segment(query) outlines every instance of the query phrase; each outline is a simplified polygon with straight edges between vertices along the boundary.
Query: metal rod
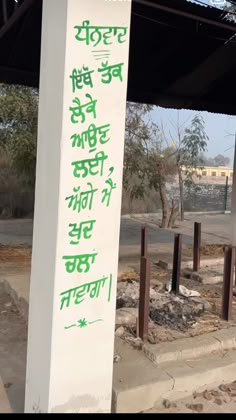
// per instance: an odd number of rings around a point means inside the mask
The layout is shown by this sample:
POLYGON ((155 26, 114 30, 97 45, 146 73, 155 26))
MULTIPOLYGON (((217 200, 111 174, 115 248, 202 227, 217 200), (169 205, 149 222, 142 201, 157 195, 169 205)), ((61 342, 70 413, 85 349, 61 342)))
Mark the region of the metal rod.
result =
POLYGON ((148 335, 149 310, 150 288, 150 259, 146 257, 141 257, 140 285, 139 302, 138 328, 139 336, 143 341, 147 341, 148 335))
POLYGON ((165 11, 166 12, 181 16, 197 21, 201 22, 218 27, 224 29, 231 31, 235 33, 236 33, 236 28, 232 25, 230 25, 219 22, 194 14, 175 9, 167 6, 162 5, 145 0, 133 0, 134 3, 141 4, 148 7, 165 11))
POLYGON ((147 249, 148 233, 148 229, 145 225, 143 228, 142 226, 141 233, 141 257, 147 257, 147 249))
POLYGON ((19 5, 19 2, 17 1, 15 1, 14 6, 14 10, 18 9, 19 5))
POLYGON ((182 247, 182 234, 177 234, 175 235, 174 244, 173 265, 172 280, 171 291, 176 294, 179 294, 180 277, 181 271, 181 267, 182 247))
POLYGON ((232 309, 233 289, 233 279, 234 275, 235 257, 235 248, 231 246, 225 248, 224 267, 223 287, 222 310, 222 318, 228 322, 231 318, 232 309))
POLYGON ((224 198, 224 212, 228 211, 227 210, 228 193, 228 182, 229 178, 227 175, 226 177, 225 191, 224 198))
POLYGON ((193 271, 199 271, 200 267, 200 256, 201 238, 201 223, 195 222, 194 225, 194 230, 193 249, 193 271))
POLYGON ((4 23, 6 23, 8 19, 7 6, 6 0, 2 0, 3 17, 4 23))
POLYGON ((234 271, 234 287, 236 287, 236 260, 235 258, 234 271))
POLYGON ((4 36, 17 21, 24 15, 33 4, 36 0, 24 0, 24 1, 9 18, 5 24, 4 24, 0 30, 0 39, 4 36))

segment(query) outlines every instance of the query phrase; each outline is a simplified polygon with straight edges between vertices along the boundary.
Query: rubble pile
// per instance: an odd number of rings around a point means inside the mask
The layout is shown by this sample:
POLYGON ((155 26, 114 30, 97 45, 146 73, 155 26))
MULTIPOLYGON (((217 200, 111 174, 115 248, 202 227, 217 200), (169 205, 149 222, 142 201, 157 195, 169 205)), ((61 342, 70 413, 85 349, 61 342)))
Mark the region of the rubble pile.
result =
MULTIPOLYGON (((169 284, 165 285, 161 282, 155 281, 150 288, 150 310, 149 315, 151 324, 167 327, 173 330, 185 331, 193 326, 205 310, 209 309, 208 302, 201 298, 197 292, 189 290, 185 287, 181 289, 181 295, 177 296, 169 291, 169 284)), ((139 292, 139 283, 136 281, 118 281, 117 296, 116 328, 120 330, 118 335, 122 336, 121 332, 125 331, 125 328, 132 329, 136 327, 136 321, 138 314, 139 292)))

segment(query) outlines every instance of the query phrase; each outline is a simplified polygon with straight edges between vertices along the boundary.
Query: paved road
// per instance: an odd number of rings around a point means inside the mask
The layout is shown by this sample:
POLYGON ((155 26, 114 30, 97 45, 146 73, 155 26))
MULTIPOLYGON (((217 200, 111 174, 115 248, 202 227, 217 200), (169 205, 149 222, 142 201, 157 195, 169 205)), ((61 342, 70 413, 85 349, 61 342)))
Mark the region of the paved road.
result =
MULTIPOLYGON (((0 243, 7 245, 13 244, 17 245, 22 244, 32 245, 32 235, 33 227, 32 220, 28 219, 15 219, 13 220, 0 220, 0 243)), ((142 221, 128 218, 121 218, 120 245, 123 246, 131 246, 140 245, 140 234, 142 223, 142 221)), ((151 225, 149 228, 149 244, 173 244, 173 239, 175 231, 171 231, 159 229, 158 226, 151 225)), ((191 244, 192 240, 190 234, 184 235, 184 240, 186 244, 191 244)))
MULTIPOLYGON (((186 216, 186 220, 182 223, 178 222, 178 227, 172 231, 160 229, 158 226, 160 220, 158 216, 152 215, 132 216, 131 218, 124 216, 121 219, 120 244, 121 247, 128 246, 140 246, 140 233, 141 227, 145 222, 149 227, 149 244, 152 245, 173 245, 173 238, 175 233, 180 232, 184 235, 183 239, 185 244, 189 245, 192 243, 193 227, 194 221, 202 222, 202 240, 208 243, 218 244, 230 242, 230 215, 217 214, 219 215, 196 215, 186 216)), ((0 220, 0 244, 32 244, 32 235, 33 225, 31 219, 16 219, 12 220, 0 220)))

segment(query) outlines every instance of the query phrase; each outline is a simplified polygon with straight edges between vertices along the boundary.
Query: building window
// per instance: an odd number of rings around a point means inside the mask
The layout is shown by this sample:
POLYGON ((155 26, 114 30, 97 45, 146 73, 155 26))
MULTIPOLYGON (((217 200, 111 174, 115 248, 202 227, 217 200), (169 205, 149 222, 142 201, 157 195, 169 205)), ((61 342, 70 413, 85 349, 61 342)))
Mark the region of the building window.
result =
POLYGON ((212 174, 212 176, 216 176, 216 172, 212 172, 211 176, 212 174))
POLYGON ((202 176, 207 176, 207 172, 205 171, 203 171, 202 174, 202 176))
POLYGON ((221 176, 224 177, 226 176, 226 173, 225 172, 221 172, 221 176))

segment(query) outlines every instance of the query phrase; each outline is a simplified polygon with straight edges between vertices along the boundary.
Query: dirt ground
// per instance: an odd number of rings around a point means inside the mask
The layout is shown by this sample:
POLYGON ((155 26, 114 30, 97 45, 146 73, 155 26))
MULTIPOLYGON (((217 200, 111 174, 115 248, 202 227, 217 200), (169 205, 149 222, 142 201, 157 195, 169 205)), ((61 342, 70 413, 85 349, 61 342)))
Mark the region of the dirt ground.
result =
POLYGON ((27 333, 27 326, 25 321, 21 316, 17 308, 8 294, 6 294, 2 284, 0 284, 0 376, 4 389, 5 390, 0 390, 0 412, 23 412, 24 404, 25 373, 26 357, 27 333))
MULTIPOLYGON (((153 344, 160 342, 172 341, 183 338, 192 337, 219 330, 231 327, 236 325, 236 296, 233 297, 232 318, 229 322, 223 320, 221 316, 222 310, 222 283, 211 285, 204 285, 194 280, 188 279, 182 277, 180 283, 182 285, 191 290, 194 290, 200 293, 202 299, 208 302, 208 308, 197 318, 195 323, 191 323, 184 328, 175 328, 175 326, 171 327, 170 323, 154 323, 150 320, 149 327, 148 341, 153 344)), ((163 284, 163 290, 166 284, 171 278, 171 272, 166 271, 156 268, 151 274, 151 284, 155 286, 155 280, 163 284)), ((129 273, 124 273, 119 276, 119 281, 134 282, 139 282, 139 275, 131 272, 129 273)), ((136 338, 136 327, 127 330, 127 336, 129 342, 132 337, 136 338)), ((187 305, 190 298, 186 298, 185 301, 187 305)), ((185 316, 183 312, 183 317, 185 316)))
POLYGON ((230 384, 223 384, 216 388, 210 391, 205 390, 204 392, 200 393, 194 393, 192 396, 174 403, 167 400, 164 400, 162 405, 157 406, 150 410, 146 411, 146 413, 211 413, 236 413, 236 381, 230 384))
POLYGON ((0 263, 8 263, 20 265, 25 265, 23 264, 29 265, 31 261, 32 248, 29 246, 21 245, 23 246, 12 246, 4 245, 0 244, 0 263))
MULTIPOLYGON (((236 325, 236 297, 233 298, 232 318, 230 322, 226 322, 221 319, 222 295, 222 284, 214 285, 204 285, 191 279, 181 278, 181 284, 189 289, 197 290, 203 299, 209 302, 211 308, 204 312, 191 327, 185 330, 170 328, 166 325, 159 325, 151 323, 149 331, 149 341, 153 343, 168 341, 172 341, 176 339, 200 335, 206 333, 215 331, 219 329, 226 328, 236 325)), ((2 263, 2 268, 9 264, 14 265, 19 268, 25 266, 29 267, 31 262, 31 246, 7 246, 0 245, 0 263, 2 263)), ((153 269, 151 275, 151 281, 157 280, 165 285, 171 278, 171 272, 162 270, 153 265, 153 269)), ((203 248, 202 253, 207 256, 218 256, 223 254, 223 249, 222 245, 208 245, 203 248)), ((139 274, 132 271, 124 273, 118 277, 120 281, 139 282, 139 274)), ((135 328, 129 331, 130 336, 136 336, 135 328)))

